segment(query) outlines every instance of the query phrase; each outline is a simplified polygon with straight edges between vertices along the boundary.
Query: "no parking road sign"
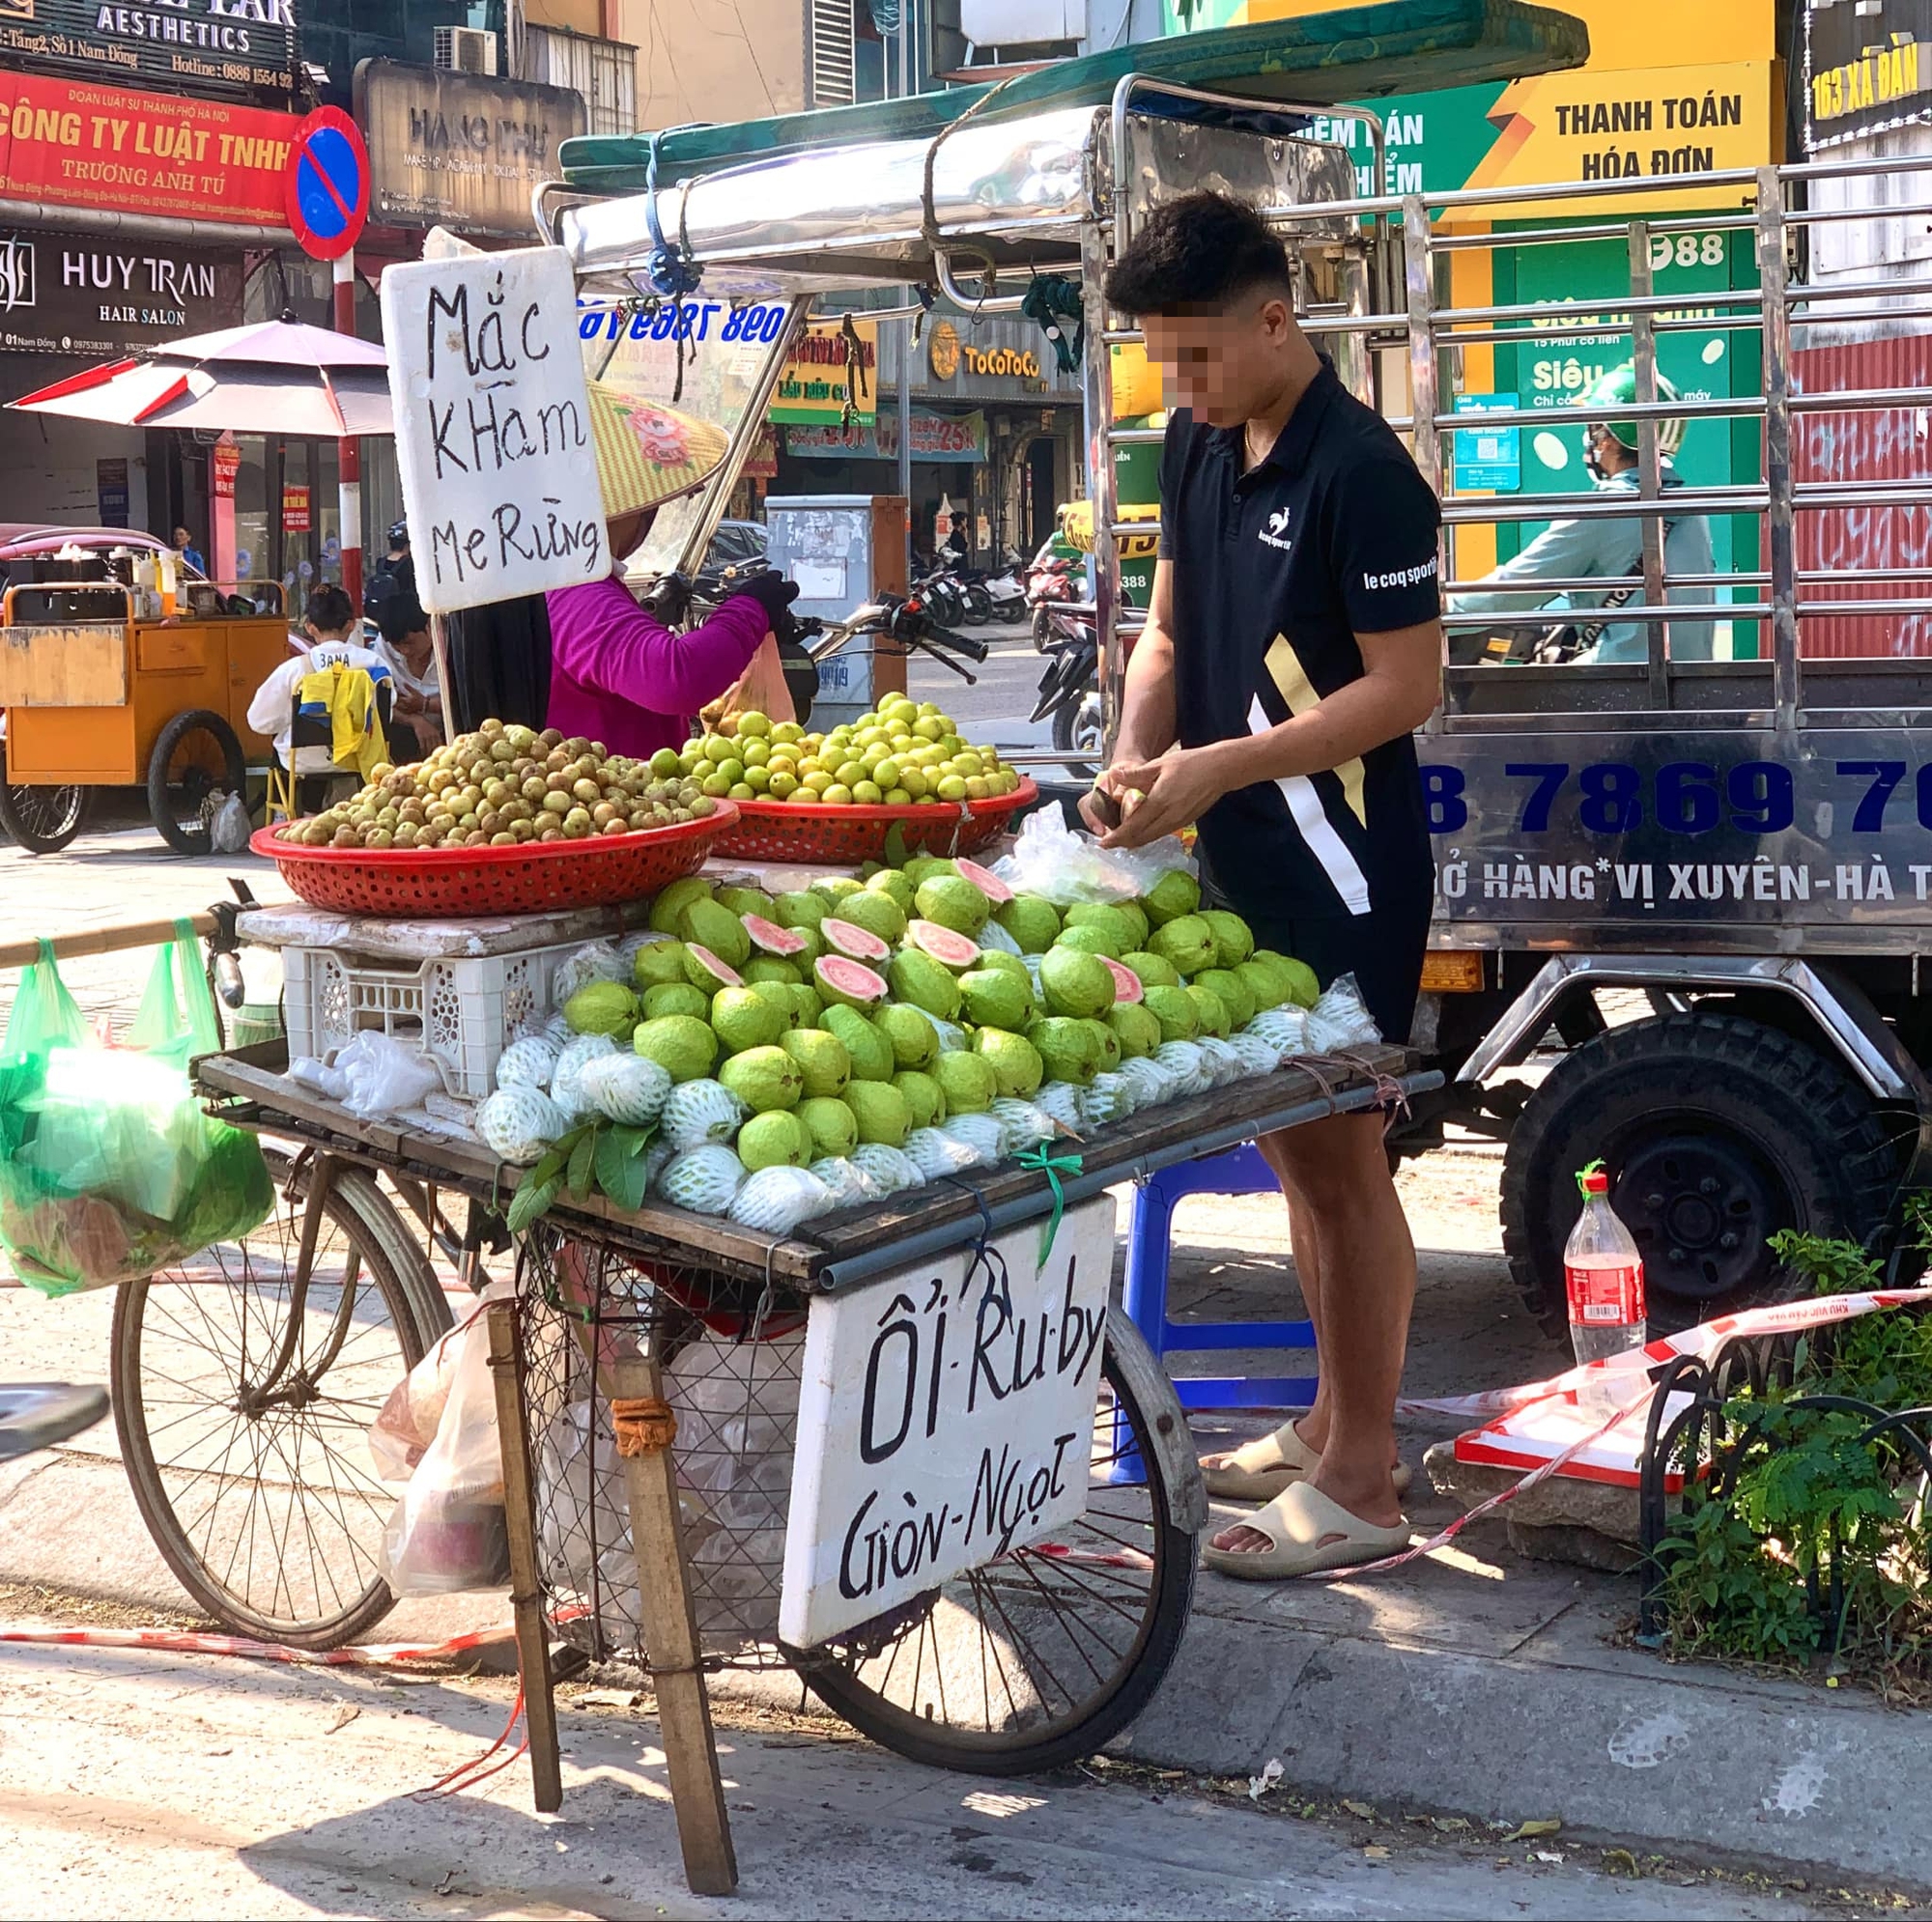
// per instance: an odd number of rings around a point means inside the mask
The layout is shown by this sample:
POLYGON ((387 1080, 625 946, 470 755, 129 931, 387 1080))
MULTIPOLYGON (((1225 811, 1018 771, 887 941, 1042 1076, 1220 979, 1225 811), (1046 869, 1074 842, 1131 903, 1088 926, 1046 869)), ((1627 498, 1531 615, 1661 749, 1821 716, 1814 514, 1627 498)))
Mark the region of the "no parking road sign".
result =
POLYGON ((306 253, 321 260, 336 260, 353 249, 365 225, 369 205, 370 164, 362 134, 346 113, 334 107, 320 107, 305 116, 294 140, 285 177, 285 203, 289 225, 306 253))

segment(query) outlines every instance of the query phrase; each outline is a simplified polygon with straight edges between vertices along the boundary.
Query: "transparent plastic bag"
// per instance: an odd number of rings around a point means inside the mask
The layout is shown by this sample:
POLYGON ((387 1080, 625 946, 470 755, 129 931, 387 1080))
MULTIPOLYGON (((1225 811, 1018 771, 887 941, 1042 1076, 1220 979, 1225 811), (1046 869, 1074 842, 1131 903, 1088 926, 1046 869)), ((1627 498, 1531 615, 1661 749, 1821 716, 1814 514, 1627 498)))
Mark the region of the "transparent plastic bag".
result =
POLYGON ((1338 977, 1318 999, 1314 1006, 1307 1011, 1303 1033, 1303 1045, 1309 1053, 1329 1054, 1348 1048, 1374 1045, 1382 1039, 1378 1026, 1364 1004, 1354 975, 1349 974, 1338 977))
POLYGON ((552 977, 551 1002, 553 1007, 559 1010, 582 988, 600 981, 629 985, 632 977, 632 957, 615 942, 604 941, 587 944, 573 950, 558 963, 552 977))
POLYGON ((427 1095, 443 1088, 440 1070, 421 1050, 419 1039, 365 1029, 336 1053, 332 1066, 345 1077, 349 1088, 343 1104, 356 1116, 396 1115, 421 1107, 427 1095))
MULTIPOLYGON (((434 1435, 416 1460, 385 1528, 378 1570, 399 1597, 445 1594, 498 1587, 509 1578, 503 1486, 494 1384, 488 1364, 487 1296, 466 1321, 440 1341, 402 1386, 403 1407, 391 1410, 398 1397, 393 1391, 372 1428, 371 1447, 381 1464, 410 1451, 409 1436, 420 1437, 423 1416, 435 1406, 434 1435), (418 1372, 425 1375, 419 1393, 412 1387, 418 1372)), ((492 1295, 507 1292, 508 1283, 493 1285, 492 1295)))
POLYGON ((23 978, 0 1051, 0 1236, 21 1279, 50 1297, 139 1279, 216 1242, 240 1238, 263 1222, 274 1204, 272 1187, 256 1140, 205 1115, 185 1072, 190 1058, 219 1049, 219 1031, 192 928, 178 920, 176 940, 158 949, 137 1017, 119 1046, 92 1044, 78 1008, 60 980, 48 942, 23 978))
POLYGON ((252 831, 252 822, 243 797, 238 792, 227 796, 215 812, 211 825, 211 846, 213 853, 237 854, 247 851, 252 831))
POLYGON ((1069 828, 1060 807, 1045 807, 1025 816, 1011 850, 992 865, 992 872, 1019 891, 1037 895, 1060 905, 1131 900, 1145 894, 1169 871, 1196 872, 1193 860, 1178 837, 1170 836, 1139 850, 1105 850, 1093 835, 1069 828))

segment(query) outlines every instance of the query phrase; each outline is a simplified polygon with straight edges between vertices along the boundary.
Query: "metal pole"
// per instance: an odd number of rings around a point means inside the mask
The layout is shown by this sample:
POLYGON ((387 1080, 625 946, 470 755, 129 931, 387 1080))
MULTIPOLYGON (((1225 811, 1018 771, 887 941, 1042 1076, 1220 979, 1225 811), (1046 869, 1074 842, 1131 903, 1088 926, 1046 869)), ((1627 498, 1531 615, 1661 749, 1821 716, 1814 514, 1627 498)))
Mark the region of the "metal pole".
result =
MULTIPOLYGON (((338 438, 339 533, 343 586, 359 617, 362 604, 362 539, 359 438, 352 435, 338 438)), ((332 317, 335 331, 355 335, 355 253, 353 248, 332 263, 332 317)))
MULTIPOLYGON (((909 317, 899 322, 901 332, 897 375, 898 438, 896 489, 906 504, 904 563, 906 580, 911 581, 914 516, 911 495, 911 398, 910 365, 916 343, 916 322, 909 317)), ((897 35, 900 98, 909 98, 913 95, 911 16, 914 0, 902 0, 897 35)), ((910 301, 916 297, 916 291, 908 285, 905 297, 910 301)))
MULTIPOLYGON (((1103 735, 1103 760, 1111 758, 1122 720, 1125 665, 1118 636, 1119 581, 1119 546, 1112 530, 1117 517, 1117 485, 1109 434, 1113 417, 1111 351, 1104 338, 1108 321, 1104 284, 1110 262, 1107 233, 1098 218, 1090 218, 1081 227, 1082 285, 1087 345, 1083 360, 1083 397, 1088 452, 1088 491, 1093 522, 1092 572, 1103 735)), ((1119 218, 1123 196, 1115 203, 1119 218)))
MULTIPOLYGON (((1637 307, 1632 314, 1633 362, 1637 403, 1646 408, 1658 405, 1656 349, 1653 317, 1647 307, 1637 307)), ((1640 522, 1640 549, 1645 606, 1656 607, 1665 604, 1662 521, 1657 516, 1644 516, 1640 522)), ((1647 414, 1637 416, 1639 499, 1655 501, 1662 497, 1661 465, 1656 419, 1647 414)), ((1661 709, 1669 704, 1666 662, 1666 625, 1653 619, 1645 624, 1649 705, 1661 709)), ((1628 253, 1632 296, 1638 300, 1647 299, 1653 292, 1649 224, 1639 217, 1629 222, 1628 253)))
POLYGON ((1766 560, 1770 576, 1775 724, 1779 734, 1792 734, 1797 728, 1799 705, 1799 647, 1790 391, 1790 322, 1780 178, 1777 169, 1767 167, 1757 170, 1757 257, 1763 299, 1763 387, 1765 408, 1766 560))

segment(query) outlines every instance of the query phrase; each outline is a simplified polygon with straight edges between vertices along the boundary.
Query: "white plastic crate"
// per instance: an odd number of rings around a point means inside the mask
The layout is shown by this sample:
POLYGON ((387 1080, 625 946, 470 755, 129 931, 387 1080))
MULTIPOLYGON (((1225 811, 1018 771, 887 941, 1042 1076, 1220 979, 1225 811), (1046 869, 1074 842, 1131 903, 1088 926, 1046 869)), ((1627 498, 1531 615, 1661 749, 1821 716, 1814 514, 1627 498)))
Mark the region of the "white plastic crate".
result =
POLYGON ((583 944, 572 942, 498 956, 432 959, 415 967, 384 965, 324 948, 282 948, 289 1055, 326 1058, 362 1030, 420 1030, 423 1051, 439 1065, 448 1093, 476 1101, 492 1091, 496 1066, 506 1045, 519 1029, 552 1011, 551 985, 559 961, 583 944))

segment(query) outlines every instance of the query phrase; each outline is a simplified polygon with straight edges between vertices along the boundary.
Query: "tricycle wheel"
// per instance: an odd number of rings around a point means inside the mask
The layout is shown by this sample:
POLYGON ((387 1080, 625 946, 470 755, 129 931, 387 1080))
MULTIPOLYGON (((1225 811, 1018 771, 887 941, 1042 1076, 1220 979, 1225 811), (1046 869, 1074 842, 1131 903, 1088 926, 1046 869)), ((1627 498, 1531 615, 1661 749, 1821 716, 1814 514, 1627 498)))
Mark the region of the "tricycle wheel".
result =
POLYGON ((1151 1698, 1174 1659, 1189 1611, 1195 1569, 1196 1537, 1172 1519, 1168 1488, 1151 1427, 1162 1411, 1144 1409, 1120 1360, 1117 1343, 1140 1339, 1110 1317, 1087 1514, 1051 1537, 958 1578, 839 1641, 791 1656, 807 1682, 834 1710, 876 1742, 922 1764, 966 1772, 1002 1774, 1053 1768, 1094 1753, 1133 1719, 1151 1698))
POLYGON ((75 784, 56 785, 16 784, 0 780, 0 825, 21 848, 35 855, 58 853, 73 839, 85 822, 92 791, 88 786, 75 784))
POLYGON ((1613 1204, 1643 1254, 1650 1334, 1670 1334, 1716 1316, 1792 1298, 1806 1286, 1766 1244, 1779 1229, 1861 1240, 1885 1219, 1900 1167, 1894 1128, 1842 1064, 1805 1042, 1747 1017, 1689 1011, 1618 1025, 1568 1051, 1532 1093, 1511 1132, 1501 1182, 1503 1247, 1515 1280, 1548 1334, 1562 1342, 1568 1329, 1561 1251, 1581 1205, 1574 1175, 1587 1161, 1602 1158, 1611 1177, 1613 1204))
POLYGON ((245 793, 245 761, 240 741, 224 718, 209 710, 193 710, 175 716, 165 724, 156 742, 147 770, 148 804, 154 824, 173 850, 187 857, 211 853, 213 817, 228 794, 245 793))
POLYGON ((276 1212, 240 1243, 224 1243, 117 1291, 111 1342, 111 1392, 122 1454, 138 1508, 158 1549, 195 1604, 235 1634, 321 1650, 364 1636, 394 1604, 377 1559, 398 1488, 379 1479, 366 1435, 387 1395, 451 1322, 446 1303, 395 1211, 367 1173, 338 1165, 325 1206, 306 1296, 292 1302, 311 1164, 267 1152, 277 1194, 276 1212))

